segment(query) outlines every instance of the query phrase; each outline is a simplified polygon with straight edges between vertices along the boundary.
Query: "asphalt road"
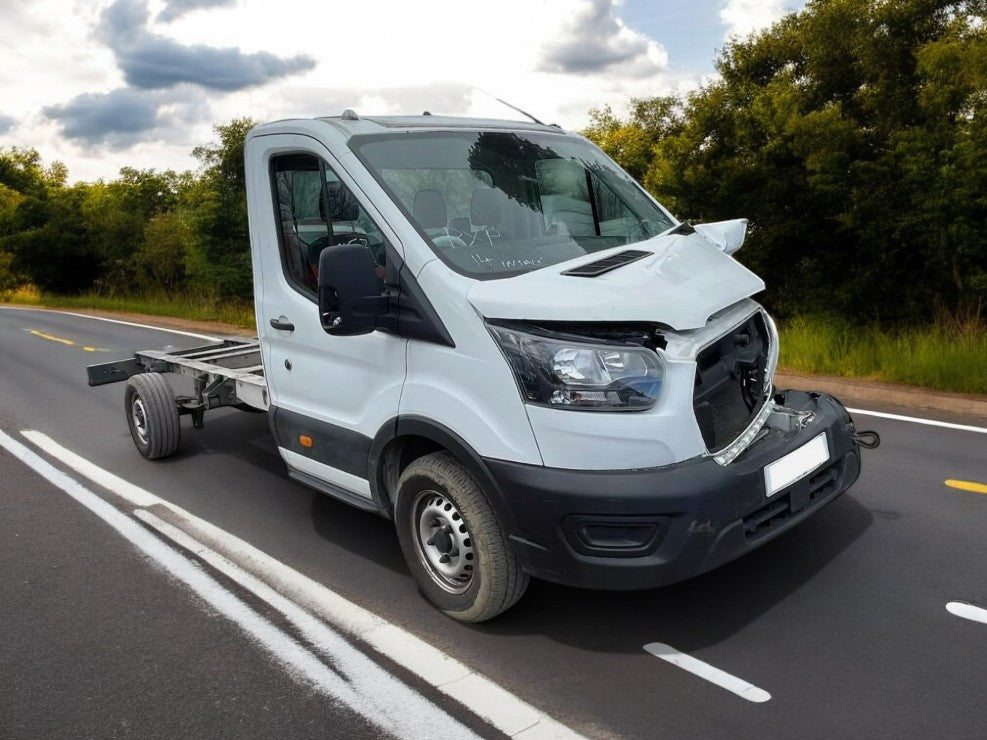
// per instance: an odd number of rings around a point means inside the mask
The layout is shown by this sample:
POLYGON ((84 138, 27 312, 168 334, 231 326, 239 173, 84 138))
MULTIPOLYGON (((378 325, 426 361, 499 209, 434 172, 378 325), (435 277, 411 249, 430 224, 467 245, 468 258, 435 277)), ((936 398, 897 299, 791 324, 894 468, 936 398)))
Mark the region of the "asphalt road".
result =
MULTIPOLYGON (((962 601, 987 608, 987 495, 945 486, 947 478, 987 484, 987 435, 858 415, 858 427, 879 430, 884 444, 864 455, 864 472, 852 491, 789 533, 736 562, 680 585, 638 593, 588 592, 535 582, 519 605, 492 623, 466 627, 441 616, 420 597, 404 564, 390 524, 288 481, 262 415, 223 410, 209 413, 201 431, 184 419, 182 450, 167 461, 148 463, 134 449, 123 417, 122 384, 88 388, 84 365, 128 356, 136 349, 197 344, 192 337, 51 312, 3 309, 0 313, 0 430, 26 443, 20 430, 38 430, 73 452, 214 524, 339 594, 424 639, 571 728, 588 736, 665 737, 982 737, 987 666, 987 625, 952 615, 945 604, 962 601), (663 643, 768 692, 770 700, 756 704, 644 651, 653 642, 663 643)), ((359 736, 381 732, 362 715, 316 694, 179 583, 138 555, 131 544, 9 454, 0 454, 0 737, 213 734, 244 736, 359 736)), ((463 725, 487 736, 496 732, 438 693, 394 668, 400 679, 463 725)))

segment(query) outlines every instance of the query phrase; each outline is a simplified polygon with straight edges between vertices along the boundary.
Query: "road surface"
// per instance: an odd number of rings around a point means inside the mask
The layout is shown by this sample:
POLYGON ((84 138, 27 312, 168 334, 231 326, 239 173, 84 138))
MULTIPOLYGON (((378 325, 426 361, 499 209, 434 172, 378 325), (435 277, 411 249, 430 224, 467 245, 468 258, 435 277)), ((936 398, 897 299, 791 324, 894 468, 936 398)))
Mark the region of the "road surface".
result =
MULTIPOLYGON (((135 349, 201 344, 196 337, 67 314, 27 309, 0 309, 0 430, 10 441, 0 452, 0 736, 173 736, 181 734, 253 736, 505 736, 529 727, 594 737, 983 737, 987 658, 987 554, 987 433, 855 413, 859 428, 878 430, 884 444, 864 453, 863 474, 852 490, 798 528, 734 563, 680 585, 638 593, 587 592, 535 581, 519 605, 492 623, 469 627, 447 619, 422 600, 403 562, 390 522, 332 500, 287 479, 263 415, 224 410, 209 413, 201 431, 182 418, 182 449, 171 459, 150 463, 135 451, 123 416, 123 384, 88 388, 84 365, 130 356, 135 349), (239 576, 234 551, 229 571, 162 535, 172 510, 216 527, 218 540, 263 553, 273 588, 292 594, 284 604, 239 576), (328 617, 311 626, 293 610, 317 608, 286 586, 288 580, 321 589, 312 599, 341 597, 350 613, 401 636, 390 653, 353 637, 328 617), (425 649, 474 673, 472 691, 419 673, 425 649), (388 711, 367 687, 382 686, 396 698, 388 711), (127 483, 151 498, 120 497, 127 483)), ((977 427, 978 420, 952 416, 948 421, 977 427)))

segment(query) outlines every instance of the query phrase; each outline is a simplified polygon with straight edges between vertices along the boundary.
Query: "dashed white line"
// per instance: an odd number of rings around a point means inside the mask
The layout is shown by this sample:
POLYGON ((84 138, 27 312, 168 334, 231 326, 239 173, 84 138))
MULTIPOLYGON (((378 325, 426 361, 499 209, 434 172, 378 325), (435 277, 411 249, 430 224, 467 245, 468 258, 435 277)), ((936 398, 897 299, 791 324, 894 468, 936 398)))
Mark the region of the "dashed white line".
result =
POLYGON ((771 697, 769 693, 737 677, 689 655, 681 652, 664 643, 654 642, 643 646, 646 651, 663 660, 731 692, 750 702, 761 703, 769 701, 771 697))
POLYGON ((313 618, 305 626, 305 635, 344 669, 341 676, 286 633, 261 616, 185 556, 173 549, 102 498, 0 430, 0 445, 20 460, 100 518, 162 569, 183 583, 211 607, 235 624, 250 638, 265 650, 295 678, 347 706, 374 724, 401 737, 426 739, 440 734, 451 737, 477 737, 473 732, 369 659, 327 626, 313 618))
POLYGON ((947 611, 956 616, 980 623, 987 624, 987 609, 982 608, 965 602, 950 602, 946 604, 947 611))
POLYGON ((939 421, 890 413, 853 408, 846 408, 850 413, 871 416, 875 417, 920 424, 950 429, 987 434, 987 428, 977 426, 960 424, 939 421))
POLYGON ((375 651, 410 671, 507 735, 533 740, 552 738, 580 738, 578 734, 468 666, 400 627, 350 601, 224 530, 88 461, 38 431, 22 431, 22 435, 43 450, 79 473, 140 509, 151 510, 134 514, 251 591, 245 581, 227 572, 225 562, 270 590, 257 594, 270 603, 274 592, 288 604, 299 607, 357 638, 375 651))

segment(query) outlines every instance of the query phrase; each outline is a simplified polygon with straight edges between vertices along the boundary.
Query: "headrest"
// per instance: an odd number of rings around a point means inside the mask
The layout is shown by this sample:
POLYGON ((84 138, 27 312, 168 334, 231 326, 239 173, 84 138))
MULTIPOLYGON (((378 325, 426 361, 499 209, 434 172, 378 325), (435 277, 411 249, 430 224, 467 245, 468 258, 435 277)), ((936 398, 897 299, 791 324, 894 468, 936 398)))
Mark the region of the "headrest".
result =
POLYGON ((504 192, 498 189, 490 188, 479 188, 472 193, 470 218, 472 225, 479 227, 494 228, 499 226, 503 217, 503 213, 507 198, 504 192))
POLYGON ((342 182, 336 181, 326 182, 329 221, 356 221, 359 217, 359 204, 342 182))
POLYGON ((436 229, 447 228, 447 211, 442 194, 437 190, 421 190, 416 193, 413 206, 414 218, 422 229, 436 229))

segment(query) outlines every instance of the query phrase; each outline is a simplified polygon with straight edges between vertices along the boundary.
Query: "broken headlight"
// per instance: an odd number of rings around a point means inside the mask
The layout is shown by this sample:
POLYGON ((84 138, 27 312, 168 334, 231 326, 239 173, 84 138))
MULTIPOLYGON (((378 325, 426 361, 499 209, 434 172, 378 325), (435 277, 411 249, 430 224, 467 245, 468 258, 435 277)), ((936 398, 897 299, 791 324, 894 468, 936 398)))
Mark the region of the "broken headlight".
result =
POLYGON ((652 407, 659 395, 664 375, 661 360, 656 352, 648 348, 575 342, 565 338, 555 338, 531 334, 499 326, 488 325, 489 330, 501 349, 513 371, 522 396, 527 402, 552 407, 583 410, 640 410, 652 407))

